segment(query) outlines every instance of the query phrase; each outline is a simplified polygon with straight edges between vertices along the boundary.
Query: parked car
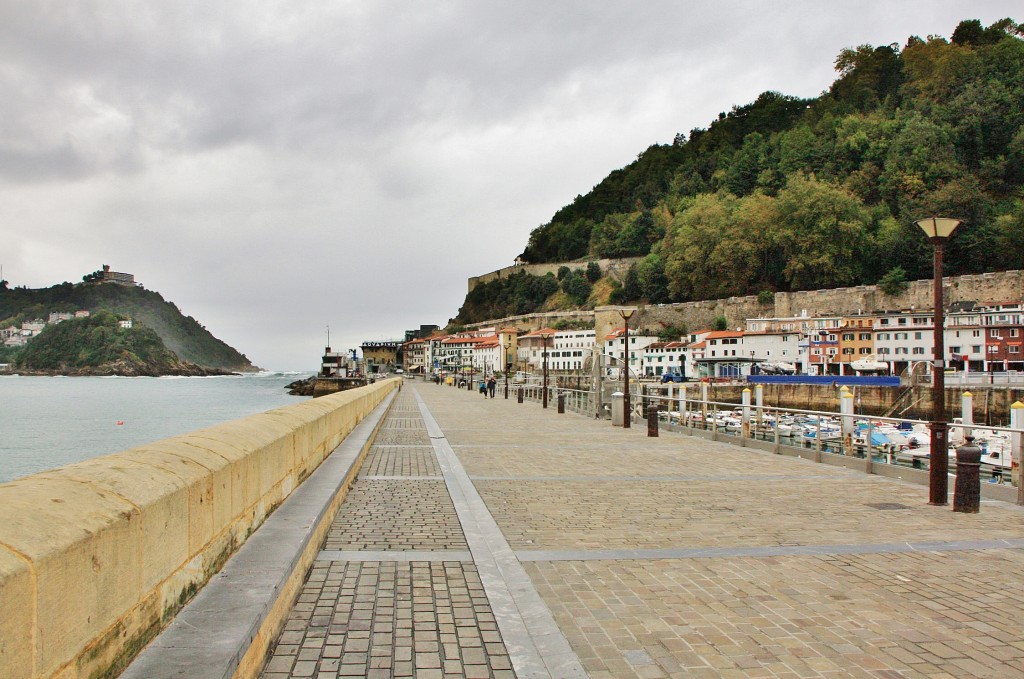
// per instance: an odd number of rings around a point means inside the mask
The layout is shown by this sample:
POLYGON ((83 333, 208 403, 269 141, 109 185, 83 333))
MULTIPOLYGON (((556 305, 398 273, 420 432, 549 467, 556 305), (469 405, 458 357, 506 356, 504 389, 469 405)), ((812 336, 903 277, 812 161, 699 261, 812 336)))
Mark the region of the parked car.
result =
POLYGON ((685 378, 682 374, 674 372, 666 372, 661 377, 661 383, 663 384, 672 382, 675 383, 681 383, 685 381, 685 378))

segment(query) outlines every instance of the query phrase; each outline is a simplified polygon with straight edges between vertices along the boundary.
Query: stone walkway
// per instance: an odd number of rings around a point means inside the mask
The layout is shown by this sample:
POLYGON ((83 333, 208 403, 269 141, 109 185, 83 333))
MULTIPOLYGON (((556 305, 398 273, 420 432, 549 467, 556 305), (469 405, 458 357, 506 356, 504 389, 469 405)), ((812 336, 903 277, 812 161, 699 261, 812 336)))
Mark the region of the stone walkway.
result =
POLYGON ((966 515, 926 504, 928 488, 678 434, 647 438, 645 426, 628 429, 510 399, 484 399, 475 392, 406 381, 348 497, 262 674, 263 679, 364 677, 584 677, 864 677, 881 678, 1024 677, 1024 507, 984 501, 980 515, 966 515))

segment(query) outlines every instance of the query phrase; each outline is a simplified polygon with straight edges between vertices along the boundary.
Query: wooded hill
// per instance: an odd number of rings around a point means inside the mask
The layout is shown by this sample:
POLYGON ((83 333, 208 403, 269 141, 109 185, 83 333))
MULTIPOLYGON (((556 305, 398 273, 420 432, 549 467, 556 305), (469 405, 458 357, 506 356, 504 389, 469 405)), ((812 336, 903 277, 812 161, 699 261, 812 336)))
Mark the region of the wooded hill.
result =
MULTIPOLYGON (((20 288, 6 289, 6 285, 0 286, 0 329, 38 318, 46 319, 50 312, 88 310, 93 316, 104 310, 116 318, 129 318, 145 327, 181 362, 191 363, 205 369, 239 372, 251 372, 257 370, 245 356, 214 336, 194 318, 183 315, 174 304, 166 301, 159 293, 138 287, 106 283, 89 283, 73 284, 67 282, 47 288, 39 289, 20 288)), ((48 328, 19 351, 7 350, 5 359, 29 367, 48 368, 35 359, 29 350, 48 333, 73 321, 66 321, 48 328)), ((106 355, 99 346, 87 349, 96 358, 106 355)), ((140 337, 141 346, 150 347, 151 342, 140 337)), ((69 356, 65 359, 70 366, 76 360, 69 356)), ((125 339, 119 335, 111 335, 110 340, 125 339)), ((97 364, 90 360, 77 367, 97 364)), ((97 330, 97 335, 106 332, 97 330)))
MULTIPOLYGON (((844 48, 834 62, 839 75, 827 92, 814 99, 801 99, 770 91, 721 115, 706 128, 677 135, 672 144, 651 146, 627 167, 612 172, 587 195, 578 197, 532 233, 522 257, 532 263, 643 256, 624 287, 610 282, 612 301, 680 302, 740 295, 879 283, 888 287, 931 276, 931 247, 914 221, 935 214, 964 220, 945 250, 947 275, 1024 268, 1024 30, 1010 18, 986 27, 976 20, 961 21, 949 40, 938 36, 912 37, 904 44, 844 48)), ((456 321, 485 320, 512 309, 521 314, 544 306, 533 301, 542 293, 559 287, 524 281, 497 281, 474 288, 456 321)))

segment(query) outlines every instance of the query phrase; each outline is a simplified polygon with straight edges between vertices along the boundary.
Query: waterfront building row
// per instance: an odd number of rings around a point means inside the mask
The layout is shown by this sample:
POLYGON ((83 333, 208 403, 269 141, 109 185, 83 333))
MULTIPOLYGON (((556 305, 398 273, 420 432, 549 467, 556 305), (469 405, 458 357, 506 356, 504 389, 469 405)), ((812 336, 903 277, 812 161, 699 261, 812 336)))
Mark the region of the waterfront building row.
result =
MULTIPOLYGON (((404 342, 374 343, 371 363, 401 367, 412 373, 500 372, 506 369, 528 372, 541 372, 546 358, 548 370, 560 373, 587 373, 597 359, 610 372, 628 365, 633 375, 657 379, 669 374, 695 379, 706 377, 737 377, 760 372, 766 363, 784 364, 801 373, 816 375, 854 374, 853 362, 866 359, 885 365, 886 371, 897 375, 919 363, 931 362, 934 338, 932 309, 910 309, 841 315, 749 318, 742 327, 731 330, 704 329, 671 338, 660 337, 640 320, 637 328, 629 328, 627 347, 624 325, 600 336, 592 329, 540 329, 523 332, 511 326, 485 328, 448 334, 438 332, 404 342), (378 353, 382 348, 391 353, 385 357, 378 353)), ((947 368, 969 372, 1024 371, 1024 305, 1017 302, 982 306, 971 303, 954 303, 945 314, 944 340, 947 368)))

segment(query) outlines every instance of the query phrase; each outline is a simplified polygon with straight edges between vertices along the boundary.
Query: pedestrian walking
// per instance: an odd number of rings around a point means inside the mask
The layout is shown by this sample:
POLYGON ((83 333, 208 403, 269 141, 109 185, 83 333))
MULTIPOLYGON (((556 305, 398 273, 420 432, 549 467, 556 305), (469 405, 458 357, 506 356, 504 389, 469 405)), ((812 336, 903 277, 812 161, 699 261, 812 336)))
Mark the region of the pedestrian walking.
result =
POLYGON ((496 388, 496 380, 494 376, 491 376, 487 382, 487 387, 489 394, 490 398, 494 399, 496 388))
POLYGON ((487 388, 486 381, 481 377, 479 388, 479 391, 486 399, 487 395, 487 388))

